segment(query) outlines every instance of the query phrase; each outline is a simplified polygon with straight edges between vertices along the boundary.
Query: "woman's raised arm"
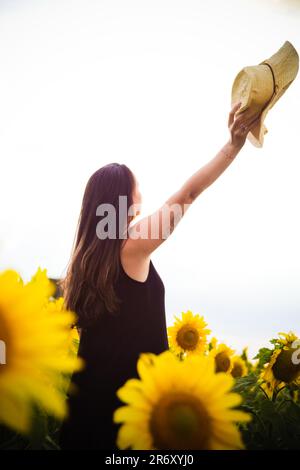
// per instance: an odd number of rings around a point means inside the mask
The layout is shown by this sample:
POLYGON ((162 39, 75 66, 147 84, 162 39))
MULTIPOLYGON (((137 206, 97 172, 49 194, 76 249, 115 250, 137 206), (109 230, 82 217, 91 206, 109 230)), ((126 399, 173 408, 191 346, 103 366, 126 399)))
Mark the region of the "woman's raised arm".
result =
POLYGON ((242 111, 237 117, 236 115, 241 103, 239 103, 230 110, 228 121, 228 126, 230 133, 230 139, 221 149, 213 159, 203 166, 188 179, 179 190, 172 195, 157 211, 132 225, 129 229, 129 238, 126 243, 126 247, 127 255, 131 253, 135 256, 145 258, 149 257, 152 252, 166 240, 173 231, 189 207, 201 193, 217 179, 221 175, 234 159, 244 145, 249 130, 256 125, 260 117, 260 113, 247 119, 242 111))

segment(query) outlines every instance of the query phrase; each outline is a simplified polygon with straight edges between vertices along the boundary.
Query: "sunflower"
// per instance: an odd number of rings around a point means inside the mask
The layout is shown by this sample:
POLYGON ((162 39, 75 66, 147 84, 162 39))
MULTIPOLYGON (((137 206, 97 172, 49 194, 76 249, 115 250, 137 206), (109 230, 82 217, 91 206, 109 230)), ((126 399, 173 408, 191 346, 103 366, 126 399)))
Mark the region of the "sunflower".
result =
POLYGON ((244 360, 239 356, 235 356, 231 358, 232 365, 231 374, 234 378, 242 377, 248 374, 248 369, 245 360, 244 360))
POLYGON ((0 365, 0 422, 22 433, 31 432, 33 403, 59 419, 65 418, 66 410, 65 397, 59 389, 61 385, 61 373, 69 373, 80 368, 82 363, 76 358, 65 353, 70 333, 70 326, 74 321, 75 317, 73 313, 62 310, 58 312, 56 304, 49 302, 56 287, 47 279, 46 272, 39 270, 29 283, 25 284, 17 272, 10 270, 0 273, 0 339, 5 346, 6 356, 6 362, 0 365))
POLYGON ((212 359, 203 355, 196 355, 188 356, 183 362, 168 350, 157 356, 150 354, 141 354, 137 364, 137 368, 140 379, 130 379, 117 392, 117 397, 127 405, 119 407, 114 413, 114 423, 122 423, 118 431, 117 442, 118 448, 123 449, 131 448, 135 450, 161 450, 242 449, 243 445, 236 422, 246 422, 250 420, 249 415, 239 410, 231 409, 241 403, 241 396, 230 391, 234 383, 234 379, 228 374, 216 374, 214 370, 214 363, 212 359))
POLYGON ((262 371, 260 375, 260 379, 261 387, 269 398, 272 399, 273 395, 280 389, 285 386, 285 383, 280 380, 276 379, 273 373, 273 367, 276 362, 277 358, 281 351, 281 349, 275 349, 271 357, 270 361, 265 367, 262 371))
POLYGON ((182 312, 181 319, 176 316, 174 325, 168 328, 168 333, 170 349, 177 354, 185 354, 185 355, 197 353, 203 353, 207 348, 207 335, 210 334, 210 330, 206 329, 207 324, 202 317, 197 314, 194 315, 190 310, 186 312, 182 312))
POLYGON ((232 359, 235 351, 228 347, 226 344, 222 343, 218 345, 216 339, 212 338, 210 345, 210 350, 209 355, 214 359, 215 363, 215 368, 216 372, 225 372, 230 373, 232 369, 233 365, 232 359))
POLYGON ((294 355, 297 355, 297 351, 294 344, 298 339, 294 333, 290 332, 291 333, 279 333, 280 337, 272 341, 275 346, 275 348, 271 356, 269 363, 266 364, 260 375, 261 386, 269 398, 273 398, 283 388, 287 385, 292 384, 300 385, 300 364, 294 361, 294 355))

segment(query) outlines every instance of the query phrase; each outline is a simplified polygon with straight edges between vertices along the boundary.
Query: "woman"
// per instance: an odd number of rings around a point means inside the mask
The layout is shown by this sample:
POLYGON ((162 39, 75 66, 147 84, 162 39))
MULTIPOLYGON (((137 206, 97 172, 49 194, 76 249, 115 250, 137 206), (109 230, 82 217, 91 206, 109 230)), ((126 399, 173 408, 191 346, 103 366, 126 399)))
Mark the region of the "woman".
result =
POLYGON ((164 285, 151 260, 151 255, 170 235, 190 205, 200 193, 215 181, 231 163, 244 145, 249 130, 256 125, 260 115, 249 117, 246 112, 236 115, 241 103, 233 107, 229 115, 230 139, 213 159, 191 176, 176 193, 171 196, 154 214, 132 223, 139 210, 141 199, 138 183, 130 170, 124 165, 112 164, 105 166, 92 175, 87 185, 83 200, 74 250, 63 286, 66 306, 78 314, 78 327, 81 333, 79 354, 85 361, 84 371, 72 375, 72 392, 69 398, 69 418, 64 422, 61 433, 60 444, 63 449, 116 449, 116 439, 118 427, 112 420, 113 411, 123 404, 116 396, 117 389, 123 385, 127 379, 137 377, 136 364, 140 353, 147 352, 158 354, 168 349, 164 297, 164 285), (131 210, 118 216, 125 199, 131 210))

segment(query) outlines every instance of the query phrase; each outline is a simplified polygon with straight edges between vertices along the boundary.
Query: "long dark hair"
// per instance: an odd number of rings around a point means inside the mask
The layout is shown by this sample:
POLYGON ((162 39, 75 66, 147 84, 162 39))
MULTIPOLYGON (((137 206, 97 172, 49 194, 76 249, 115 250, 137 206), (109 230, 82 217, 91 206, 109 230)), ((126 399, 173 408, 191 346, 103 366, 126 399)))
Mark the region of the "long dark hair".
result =
POLYGON ((76 312, 78 319, 77 326, 83 328, 89 325, 105 311, 112 313, 116 312, 120 302, 115 292, 114 285, 119 273, 120 265, 120 253, 121 245, 124 239, 119 237, 120 233, 128 235, 128 225, 133 217, 127 217, 119 220, 119 196, 127 196, 127 208, 133 204, 133 192, 135 184, 134 176, 128 167, 123 164, 112 163, 101 168, 90 177, 85 190, 77 230, 76 236, 71 258, 65 278, 60 282, 67 308, 76 312), (99 204, 111 204, 116 210, 116 238, 110 238, 102 239, 97 236, 96 227, 100 220, 96 213, 99 204))

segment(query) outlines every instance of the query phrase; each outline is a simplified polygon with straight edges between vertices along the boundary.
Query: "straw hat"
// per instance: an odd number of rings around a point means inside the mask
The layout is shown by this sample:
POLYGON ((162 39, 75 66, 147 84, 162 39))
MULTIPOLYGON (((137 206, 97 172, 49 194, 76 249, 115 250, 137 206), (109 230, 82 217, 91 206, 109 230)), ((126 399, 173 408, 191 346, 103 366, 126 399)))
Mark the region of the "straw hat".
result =
POLYGON ((268 59, 265 60, 258 65, 245 67, 239 72, 235 79, 232 87, 231 102, 232 107, 236 102, 241 102, 241 106, 237 113, 237 115, 245 110, 249 117, 261 111, 262 111, 261 117, 259 123, 248 133, 247 137, 254 146, 259 147, 263 147, 264 136, 268 131, 264 125, 265 118, 268 112, 285 92, 297 75, 299 66, 299 57, 297 51, 289 41, 286 41, 278 51, 268 59))

